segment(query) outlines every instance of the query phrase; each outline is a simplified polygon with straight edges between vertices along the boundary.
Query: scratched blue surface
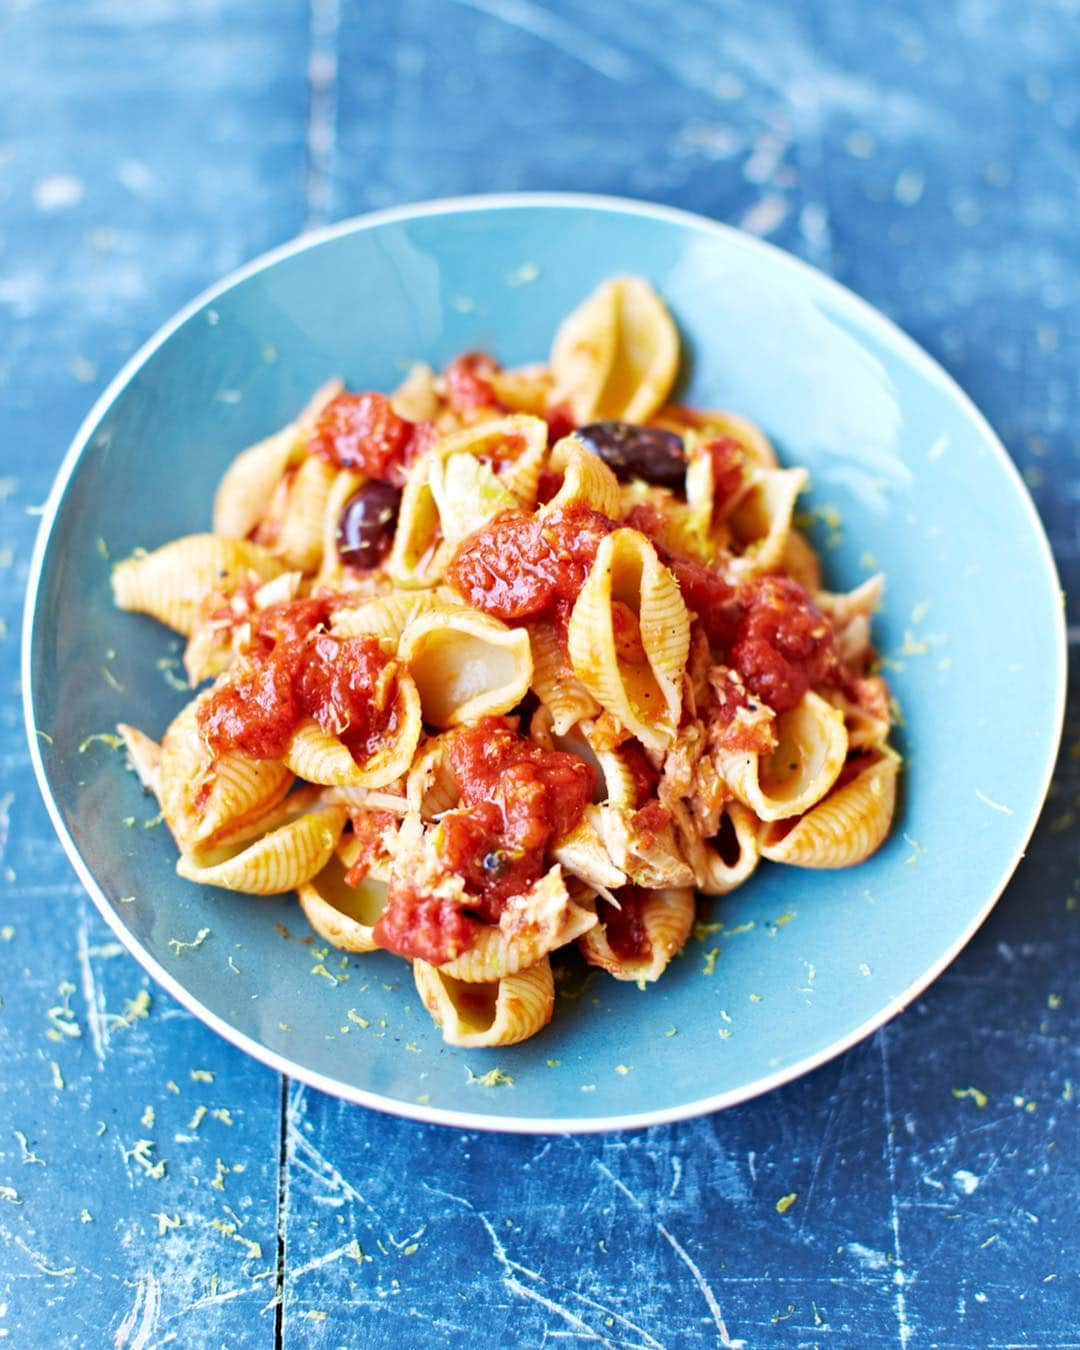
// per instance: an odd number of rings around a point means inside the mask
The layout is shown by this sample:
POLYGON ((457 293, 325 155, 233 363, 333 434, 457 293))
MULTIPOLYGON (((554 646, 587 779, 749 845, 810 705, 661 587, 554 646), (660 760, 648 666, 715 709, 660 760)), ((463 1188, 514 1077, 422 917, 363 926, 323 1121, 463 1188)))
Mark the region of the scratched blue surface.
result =
POLYGON ((308 225, 401 200, 500 188, 567 188, 643 195, 744 225, 828 269, 899 321, 955 374, 991 418, 1026 476, 1051 534, 1070 601, 1071 637, 1080 637, 1080 248, 1074 227, 1080 140, 1080 24, 1069 0, 880 6, 833 0, 814 5, 474 0, 332 1, 6 0, 0 9, 0 865, 0 1329, 13 1345, 510 1346, 580 1341, 609 1345, 1063 1346, 1080 1344, 1076 976, 1080 966, 1080 692, 1075 689, 1054 793, 1025 863, 982 933, 922 1000, 873 1040, 784 1091, 715 1118, 631 1135, 579 1140, 467 1136, 370 1115, 287 1083, 243 1058, 155 991, 111 941, 55 845, 32 783, 17 707, 17 628, 35 515, 64 447, 103 381, 178 304, 233 265, 308 225))

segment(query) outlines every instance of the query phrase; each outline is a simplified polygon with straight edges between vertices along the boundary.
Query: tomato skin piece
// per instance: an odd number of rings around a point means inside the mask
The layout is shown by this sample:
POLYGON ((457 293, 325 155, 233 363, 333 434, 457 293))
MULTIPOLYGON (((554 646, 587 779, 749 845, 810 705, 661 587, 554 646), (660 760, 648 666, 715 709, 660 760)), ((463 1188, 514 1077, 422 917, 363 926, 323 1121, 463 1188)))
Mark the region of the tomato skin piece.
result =
POLYGON ((308 441, 308 450, 334 467, 357 470, 369 477, 399 487, 403 485, 410 456, 410 447, 418 426, 397 415, 387 395, 373 391, 360 393, 343 392, 335 397, 322 411, 308 441))

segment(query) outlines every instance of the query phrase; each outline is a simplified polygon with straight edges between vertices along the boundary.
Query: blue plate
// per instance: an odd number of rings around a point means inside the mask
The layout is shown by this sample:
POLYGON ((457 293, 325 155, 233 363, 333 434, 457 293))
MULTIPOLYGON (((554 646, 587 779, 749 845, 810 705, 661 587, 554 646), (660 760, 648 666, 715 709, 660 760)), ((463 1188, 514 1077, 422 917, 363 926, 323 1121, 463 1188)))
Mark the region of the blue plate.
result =
POLYGON ((403 1115, 475 1128, 583 1131, 675 1120, 738 1102, 818 1066, 895 1015, 949 963, 984 919, 1019 860, 1046 793, 1063 716, 1065 651, 1060 592, 1048 545, 1024 486, 989 426, 942 370, 884 318, 831 280, 770 246, 698 217, 639 203, 571 196, 517 196, 450 201, 379 213, 301 239, 244 268, 182 311, 127 365, 95 406, 67 454, 46 510, 31 572, 24 651, 26 714, 36 772, 56 829, 82 881, 119 938, 169 992, 229 1040, 277 1069, 333 1094, 403 1115), (178 642, 149 620, 112 609, 107 560, 207 527, 214 484, 236 451, 287 421, 326 377, 341 373, 352 387, 391 388, 415 358, 439 365, 466 348, 491 347, 508 364, 542 359, 558 322, 601 278, 620 271, 647 275, 668 300, 687 343, 687 402, 742 411, 762 425, 787 461, 807 465, 828 583, 846 589, 880 566, 888 576, 887 602, 875 630, 904 718, 898 738, 907 761, 898 820, 889 842, 866 866, 831 874, 764 865, 748 885, 711 907, 725 928, 689 945, 658 986, 643 992, 599 976, 566 984, 551 1028, 523 1046, 487 1052, 446 1048, 415 995, 407 966, 388 955, 324 959, 294 900, 247 898, 198 887, 175 877, 175 848, 164 828, 141 828, 156 809, 105 743, 82 741, 126 718, 157 736, 186 699, 174 686, 178 642), (476 1082, 495 1067, 514 1082, 476 1082), (211 929, 199 948, 171 947, 211 929))

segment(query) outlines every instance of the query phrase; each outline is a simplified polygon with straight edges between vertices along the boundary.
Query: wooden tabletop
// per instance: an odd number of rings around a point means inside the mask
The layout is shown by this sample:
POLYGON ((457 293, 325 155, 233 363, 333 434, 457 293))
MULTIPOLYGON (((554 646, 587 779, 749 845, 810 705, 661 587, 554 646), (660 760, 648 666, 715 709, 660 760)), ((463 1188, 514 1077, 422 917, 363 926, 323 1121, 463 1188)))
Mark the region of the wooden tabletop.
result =
POLYGON ((560 0, 10 0, 0 11, 0 1058, 0 1334, 27 1346, 531 1346, 592 1341, 602 1346, 1059 1346, 1080 1344, 1078 1118, 1080 701, 1074 696, 1053 794, 1027 858, 983 931, 920 1001, 872 1039, 802 1081, 738 1109, 684 1125, 596 1138, 482 1136, 407 1123, 325 1098, 246 1059, 155 989, 98 918, 55 841, 32 778, 17 699, 18 628, 36 513, 76 425, 123 360, 184 301, 233 266, 313 225, 388 204, 476 191, 558 188, 636 195, 697 210, 770 239, 838 277, 895 319, 948 368, 990 417, 1025 476, 1053 539, 1078 638, 1080 455, 1080 25, 1070 0, 906 4, 560 0))

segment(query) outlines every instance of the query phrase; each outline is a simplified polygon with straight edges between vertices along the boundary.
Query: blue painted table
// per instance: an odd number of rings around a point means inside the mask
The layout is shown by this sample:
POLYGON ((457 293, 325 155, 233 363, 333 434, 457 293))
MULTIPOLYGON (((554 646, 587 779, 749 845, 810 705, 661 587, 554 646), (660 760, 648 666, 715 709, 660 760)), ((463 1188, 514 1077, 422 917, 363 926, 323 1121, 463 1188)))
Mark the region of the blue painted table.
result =
POLYGON ((30 774, 17 703, 17 627, 36 514, 66 443, 104 380, 177 305, 232 266, 311 225, 389 203, 480 190, 559 187, 652 197, 743 225, 829 270, 895 318, 954 373, 995 423, 1027 479, 1051 533, 1067 589, 1080 583, 1080 264, 1075 197, 1080 161, 1080 28, 1070 0, 891 5, 565 0, 282 0, 10 1, 0 8, 0 773, 0 1333, 16 1345, 539 1345, 560 1340, 615 1345, 1055 1346, 1080 1344, 1077 1249, 1080 914, 1076 814, 1080 784, 1080 700, 1074 697, 1054 793, 1027 859, 985 929, 922 1000, 867 1044, 773 1096, 700 1122, 617 1137, 523 1139, 453 1133, 366 1113, 300 1088, 243 1058, 151 987, 92 911, 52 836, 30 774))

